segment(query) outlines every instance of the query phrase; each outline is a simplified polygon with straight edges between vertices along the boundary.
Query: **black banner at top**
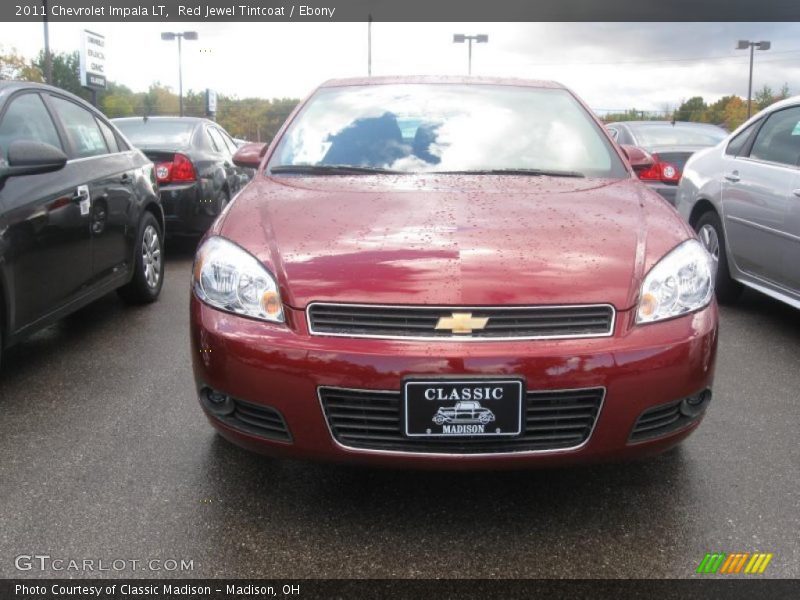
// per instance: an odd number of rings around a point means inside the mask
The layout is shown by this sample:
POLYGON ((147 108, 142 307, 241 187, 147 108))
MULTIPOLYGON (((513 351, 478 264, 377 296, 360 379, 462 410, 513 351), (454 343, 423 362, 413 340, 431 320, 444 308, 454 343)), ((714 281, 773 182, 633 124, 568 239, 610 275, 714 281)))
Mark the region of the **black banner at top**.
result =
POLYGON ((291 0, 136 0, 3 0, 0 4, 0 22, 39 21, 46 15, 49 21, 100 22, 119 21, 164 22, 168 21, 271 22, 289 21, 300 22, 358 22, 370 19, 386 22, 661 22, 721 22, 725 21, 754 22, 773 22, 800 21, 800 1, 796 0, 594 0, 302 0, 295 3, 291 0))

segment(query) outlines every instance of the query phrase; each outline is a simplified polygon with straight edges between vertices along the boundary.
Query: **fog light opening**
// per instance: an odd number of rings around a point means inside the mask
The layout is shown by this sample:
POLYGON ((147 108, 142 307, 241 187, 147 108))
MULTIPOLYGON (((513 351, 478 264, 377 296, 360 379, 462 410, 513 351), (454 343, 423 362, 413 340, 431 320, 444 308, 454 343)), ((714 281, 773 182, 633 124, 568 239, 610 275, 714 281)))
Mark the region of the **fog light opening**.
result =
POLYGON ((712 394, 710 390, 706 389, 700 393, 685 399, 681 402, 680 409, 681 414, 687 417, 695 417, 701 414, 706 408, 711 399, 712 394))
POLYGON ((202 393, 205 401, 204 404, 208 410, 216 415, 222 416, 232 414, 235 408, 234 402, 232 398, 223 393, 206 387, 202 393))

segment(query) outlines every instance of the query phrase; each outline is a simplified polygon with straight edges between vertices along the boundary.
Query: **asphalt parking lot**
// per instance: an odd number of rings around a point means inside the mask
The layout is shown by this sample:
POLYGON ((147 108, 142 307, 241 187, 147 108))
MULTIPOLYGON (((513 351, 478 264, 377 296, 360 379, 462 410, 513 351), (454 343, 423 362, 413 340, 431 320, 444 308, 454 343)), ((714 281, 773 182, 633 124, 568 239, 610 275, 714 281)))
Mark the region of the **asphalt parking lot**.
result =
POLYGON ((167 280, 159 303, 130 310, 113 294, 22 343, 7 354, 0 379, 0 575, 4 577, 79 576, 75 573, 15 569, 17 555, 43 554, 66 559, 192 559, 192 572, 120 571, 119 576, 256 577, 690 577, 706 552, 769 552, 775 555, 764 577, 800 577, 800 448, 797 431, 800 420, 800 312, 751 292, 736 307, 723 307, 715 396, 704 425, 677 450, 643 462, 532 472, 484 473, 402 472, 270 460, 235 448, 214 434, 194 399, 189 353, 187 308, 192 246, 172 243, 168 248, 167 280))

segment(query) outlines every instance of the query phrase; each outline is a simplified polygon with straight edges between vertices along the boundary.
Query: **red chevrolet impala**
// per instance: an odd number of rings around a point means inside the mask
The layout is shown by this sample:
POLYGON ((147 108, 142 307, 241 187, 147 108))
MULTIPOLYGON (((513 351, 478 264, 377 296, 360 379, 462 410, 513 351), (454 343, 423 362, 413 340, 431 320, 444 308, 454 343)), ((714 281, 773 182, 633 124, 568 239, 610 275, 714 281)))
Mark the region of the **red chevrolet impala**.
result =
POLYGON ((231 442, 272 455, 399 466, 456 468, 538 466, 627 458, 663 452, 697 428, 711 399, 718 325, 710 257, 672 207, 635 177, 626 152, 614 144, 588 108, 566 88, 550 82, 471 78, 373 78, 327 82, 302 103, 269 147, 245 146, 234 159, 239 165, 258 168, 254 179, 230 204, 200 244, 194 265, 191 304, 191 342, 199 402, 214 427, 231 442))

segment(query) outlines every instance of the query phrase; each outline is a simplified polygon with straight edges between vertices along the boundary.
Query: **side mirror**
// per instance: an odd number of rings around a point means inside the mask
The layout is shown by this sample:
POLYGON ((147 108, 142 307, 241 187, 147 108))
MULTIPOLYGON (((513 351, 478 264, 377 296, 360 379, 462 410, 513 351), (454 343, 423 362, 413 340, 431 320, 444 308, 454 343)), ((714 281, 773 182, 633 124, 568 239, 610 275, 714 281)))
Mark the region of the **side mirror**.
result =
POLYGON ((655 161, 651 155, 640 147, 629 145, 621 145, 621 149, 626 156, 632 168, 636 171, 646 169, 654 165, 655 161))
POLYGON ((45 143, 28 140, 18 140, 11 143, 8 148, 8 164, 0 167, 0 182, 12 176, 39 174, 55 171, 64 167, 67 161, 67 157, 60 149, 45 143))
POLYGON ((246 143, 239 148, 235 153, 233 157, 234 164, 240 167, 256 169, 260 166, 261 161, 267 150, 268 146, 264 143, 246 143))

